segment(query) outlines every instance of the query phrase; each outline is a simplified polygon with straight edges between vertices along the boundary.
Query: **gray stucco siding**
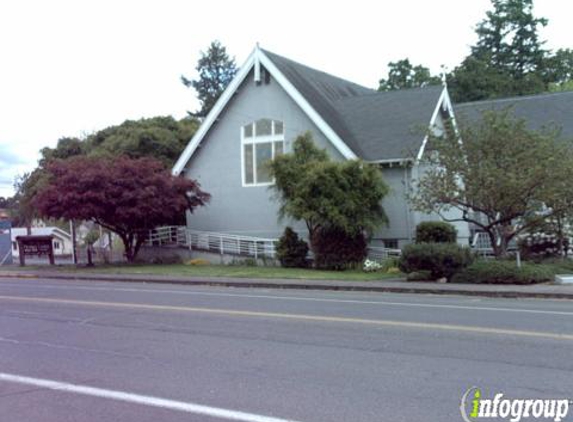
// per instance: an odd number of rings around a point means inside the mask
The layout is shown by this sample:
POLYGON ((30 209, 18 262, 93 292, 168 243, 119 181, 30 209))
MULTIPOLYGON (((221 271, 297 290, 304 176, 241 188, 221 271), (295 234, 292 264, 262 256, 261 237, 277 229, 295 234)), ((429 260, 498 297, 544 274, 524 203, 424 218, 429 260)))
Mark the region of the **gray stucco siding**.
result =
POLYGON ((341 155, 275 80, 271 79, 269 84, 256 85, 251 74, 245 80, 234 97, 226 107, 192 156, 185 170, 186 177, 198 180, 202 188, 213 196, 208 206, 197 209, 193 215, 188 215, 188 227, 193 229, 261 237, 279 237, 286 225, 291 225, 302 235, 307 234, 304 224, 289 221, 278 222, 278 206, 268 186, 242 186, 241 147, 241 127, 262 118, 267 118, 283 121, 285 133, 285 151, 290 153, 295 137, 307 131, 312 131, 315 143, 321 148, 325 148, 333 159, 343 160, 341 155))
POLYGON ((389 221, 388 225, 384 226, 377 230, 373 236, 372 243, 375 246, 384 246, 383 240, 397 240, 399 248, 409 242, 412 235, 412 214, 409 208, 405 195, 405 187, 411 175, 411 169, 400 166, 381 169, 383 179, 389 188, 389 192, 382 202, 382 205, 389 221))

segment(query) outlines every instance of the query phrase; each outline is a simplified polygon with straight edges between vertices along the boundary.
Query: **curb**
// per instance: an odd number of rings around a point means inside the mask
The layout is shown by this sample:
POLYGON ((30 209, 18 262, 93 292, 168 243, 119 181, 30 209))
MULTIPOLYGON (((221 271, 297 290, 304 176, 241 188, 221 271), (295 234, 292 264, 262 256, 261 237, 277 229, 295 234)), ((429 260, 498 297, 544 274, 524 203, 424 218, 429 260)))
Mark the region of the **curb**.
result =
POLYGON ((573 293, 539 292, 527 292, 515 290, 475 290, 459 288, 442 289, 438 287, 428 288, 413 286, 398 287, 394 286, 375 286, 342 284, 314 284, 310 282, 301 283, 294 280, 266 281, 261 279, 257 280, 221 278, 212 278, 190 279, 174 278, 146 279, 142 276, 133 277, 128 274, 119 276, 98 274, 88 275, 58 274, 41 274, 19 273, 9 274, 0 272, 0 277, 28 279, 37 279, 44 278, 48 279, 82 281, 126 282, 131 283, 147 283, 180 285, 222 287, 278 289, 287 290, 311 290, 334 291, 370 292, 389 293, 472 296, 499 298, 530 298, 563 299, 573 300, 573 293))

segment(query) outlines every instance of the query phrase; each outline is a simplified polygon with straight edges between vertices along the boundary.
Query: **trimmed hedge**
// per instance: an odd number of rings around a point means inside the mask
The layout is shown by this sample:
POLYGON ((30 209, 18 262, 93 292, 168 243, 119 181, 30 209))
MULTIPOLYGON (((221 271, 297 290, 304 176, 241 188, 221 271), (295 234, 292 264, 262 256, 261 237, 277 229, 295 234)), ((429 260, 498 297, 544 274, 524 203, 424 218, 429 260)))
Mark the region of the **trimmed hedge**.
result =
POLYGON ((518 269, 515 261, 479 260, 453 276, 452 283, 494 284, 533 284, 545 282, 553 280, 554 273, 550 267, 538 264, 522 263, 522 267, 518 269))
POLYGON ((425 271, 429 271, 432 279, 437 279, 445 277, 449 280, 453 274, 469 265, 473 262, 473 256, 469 248, 465 248, 455 243, 421 243, 407 245, 402 251, 399 266, 400 270, 406 273, 425 271))
POLYGON ((308 267, 308 262, 307 257, 309 249, 308 244, 303 240, 299 238, 297 233, 290 227, 286 227, 284 233, 276 244, 276 255, 282 267, 292 267, 304 268, 308 267))
POLYGON ((314 266, 319 269, 334 270, 344 270, 351 267, 361 265, 367 256, 367 243, 363 234, 349 235, 343 230, 332 227, 327 228, 323 227, 318 230, 314 235, 312 241, 314 257, 314 266))
POLYGON ((455 227, 447 222, 433 221, 422 222, 417 225, 416 230, 416 243, 455 243, 457 240, 457 231, 455 227))

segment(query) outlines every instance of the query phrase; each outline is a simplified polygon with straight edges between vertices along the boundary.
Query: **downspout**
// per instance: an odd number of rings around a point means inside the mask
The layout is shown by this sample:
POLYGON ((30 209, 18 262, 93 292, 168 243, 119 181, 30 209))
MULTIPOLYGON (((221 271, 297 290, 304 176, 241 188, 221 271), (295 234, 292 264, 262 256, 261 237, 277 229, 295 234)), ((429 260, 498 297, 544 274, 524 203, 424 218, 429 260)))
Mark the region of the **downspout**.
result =
MULTIPOLYGON (((408 242, 412 244, 412 231, 411 220, 412 216, 410 207, 408 205, 408 201, 405 197, 405 203, 404 201, 405 206, 406 222, 407 234, 408 242)), ((406 194, 408 194, 410 190, 410 179, 408 176, 408 166, 406 162, 404 165, 404 183, 406 190, 406 194)))

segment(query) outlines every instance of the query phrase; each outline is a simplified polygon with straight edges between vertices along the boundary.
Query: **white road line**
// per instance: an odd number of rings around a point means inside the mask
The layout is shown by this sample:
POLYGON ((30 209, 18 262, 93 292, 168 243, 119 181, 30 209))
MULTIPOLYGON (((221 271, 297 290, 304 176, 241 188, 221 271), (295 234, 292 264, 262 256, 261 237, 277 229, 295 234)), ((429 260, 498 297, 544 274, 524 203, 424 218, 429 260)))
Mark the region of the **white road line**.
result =
POLYGON ((99 388, 44 379, 35 378, 5 373, 0 373, 0 381, 29 385, 48 389, 89 396, 115 400, 142 405, 161 408, 188 413, 203 415, 222 419, 247 422, 296 422, 296 421, 260 415, 238 411, 167 399, 99 388))
POLYGON ((532 309, 508 308, 490 307, 436 304, 418 303, 411 303, 384 301, 370 301, 346 299, 310 298, 291 296, 258 295, 246 294, 240 294, 174 290, 136 288, 98 287, 91 287, 74 285, 64 286, 33 284, 33 286, 29 285, 6 284, 0 283, 0 287, 4 286, 23 287, 33 288, 35 290, 39 288, 61 290, 68 290, 73 289, 80 290, 103 291, 111 291, 141 293, 159 293, 180 295, 197 296, 229 297, 266 299, 288 301, 322 302, 333 303, 344 303, 393 306, 398 307, 410 307, 480 311, 519 313, 549 315, 573 316, 573 312, 569 311, 552 311, 532 309))

